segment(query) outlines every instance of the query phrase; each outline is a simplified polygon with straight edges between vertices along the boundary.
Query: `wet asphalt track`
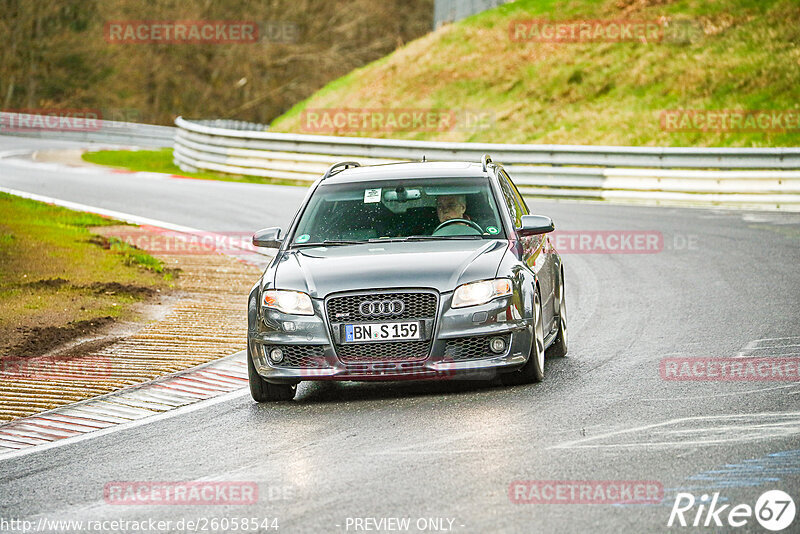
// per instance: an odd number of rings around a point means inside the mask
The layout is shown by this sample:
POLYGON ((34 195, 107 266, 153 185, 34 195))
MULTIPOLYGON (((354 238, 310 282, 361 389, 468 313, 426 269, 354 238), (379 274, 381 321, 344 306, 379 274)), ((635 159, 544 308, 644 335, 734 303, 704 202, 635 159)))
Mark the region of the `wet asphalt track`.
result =
MULTIPOLYGON (((168 530, 179 530, 178 520, 205 518, 278 518, 281 532, 354 532, 352 518, 411 518, 412 533, 419 518, 452 518, 452 532, 664 532, 676 491, 707 493, 720 491, 728 504, 753 504, 765 490, 784 489, 800 506, 800 452, 800 413, 800 389, 797 382, 751 382, 663 381, 658 364, 665 357, 800 356, 800 215, 618 206, 529 200, 533 211, 553 217, 559 230, 637 230, 661 232, 665 250, 648 254, 565 254, 570 334, 569 356, 546 364, 546 380, 541 384, 515 387, 444 381, 421 383, 318 383, 301 385, 294 403, 257 406, 247 394, 142 426, 0 462, 0 518, 32 520, 172 520, 168 530), (253 481, 259 485, 258 504, 243 506, 112 505, 104 502, 103 487, 111 481, 196 481, 253 481), (666 494, 662 505, 512 504, 508 484, 516 480, 645 480, 661 482, 666 494)), ((298 188, 187 180, 136 179, 135 175, 62 173, 0 162, 0 185, 212 231, 244 231, 288 222, 304 191, 298 188)), ((0 151, 61 143, 0 137, 0 151)), ((752 517, 738 532, 764 532, 752 517)))

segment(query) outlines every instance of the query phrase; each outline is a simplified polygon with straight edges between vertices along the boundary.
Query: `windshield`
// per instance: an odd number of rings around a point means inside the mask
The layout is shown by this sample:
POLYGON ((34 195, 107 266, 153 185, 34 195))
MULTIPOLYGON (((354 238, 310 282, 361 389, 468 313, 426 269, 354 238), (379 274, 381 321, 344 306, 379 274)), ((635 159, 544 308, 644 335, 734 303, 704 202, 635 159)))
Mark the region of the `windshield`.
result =
POLYGON ((464 178, 452 179, 430 178, 432 179, 395 180, 321 185, 314 194, 301 218, 293 237, 293 245, 312 244, 330 242, 359 242, 373 240, 408 239, 493 239, 505 236, 488 178, 464 178))

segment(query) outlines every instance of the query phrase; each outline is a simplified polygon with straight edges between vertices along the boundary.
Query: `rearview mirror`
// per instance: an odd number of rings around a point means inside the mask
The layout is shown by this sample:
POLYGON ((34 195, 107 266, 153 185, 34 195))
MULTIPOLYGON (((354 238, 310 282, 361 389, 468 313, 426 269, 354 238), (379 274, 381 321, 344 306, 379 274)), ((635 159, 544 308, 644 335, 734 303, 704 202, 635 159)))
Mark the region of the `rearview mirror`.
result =
POLYGON ((258 231, 253 235, 252 242, 254 246, 266 248, 280 248, 282 243, 282 238, 280 237, 281 231, 281 227, 270 227, 258 231))
POLYGON ((419 189, 407 189, 403 187, 399 187, 395 190, 385 191, 384 198, 387 201, 406 202, 410 200, 415 200, 421 198, 421 193, 419 189))
POLYGON ((554 231, 554 223, 549 217, 538 215, 523 215, 521 219, 521 227, 517 228, 517 233, 522 237, 545 234, 554 231))

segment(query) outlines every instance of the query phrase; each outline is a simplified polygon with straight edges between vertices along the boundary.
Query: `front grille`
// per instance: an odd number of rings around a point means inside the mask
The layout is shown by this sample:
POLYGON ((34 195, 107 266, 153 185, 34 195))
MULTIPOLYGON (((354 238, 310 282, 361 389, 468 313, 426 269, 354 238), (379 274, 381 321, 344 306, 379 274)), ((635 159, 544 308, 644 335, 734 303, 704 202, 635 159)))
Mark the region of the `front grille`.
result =
POLYGON ((324 356, 324 345, 273 345, 264 347, 265 353, 268 357, 270 351, 274 348, 279 348, 283 351, 284 358, 280 363, 276 364, 270 361, 271 365, 278 367, 295 368, 320 368, 327 367, 324 356))
POLYGON ((501 336, 492 335, 486 336, 476 336, 450 339, 446 340, 445 353, 445 359, 456 361, 472 360, 498 356, 498 355, 490 350, 489 345, 489 340, 494 337, 502 337, 506 343, 507 348, 510 342, 510 334, 506 334, 501 336))
POLYGON ((422 360, 427 358, 430 348, 430 341, 400 341, 337 345, 336 350, 339 359, 344 363, 386 361, 399 361, 422 360))
POLYGON ((421 292, 402 292, 400 293, 378 293, 333 297, 327 300, 327 312, 329 321, 334 322, 356 323, 422 319, 431 319, 435 317, 437 306, 437 297, 435 293, 421 292), (360 313, 359 309, 362 303, 370 301, 388 301, 396 299, 403 300, 404 306, 402 313, 394 315, 381 315, 365 316, 360 313))
MULTIPOLYGON (((333 297, 328 299, 326 305, 328 319, 333 329, 339 328, 341 323, 352 324, 371 322, 390 322, 408 320, 431 320, 431 325, 437 314, 438 296, 435 292, 413 291, 403 292, 381 292, 333 297), (362 315, 360 309, 362 302, 372 302, 395 301, 402 300, 404 307, 401 313, 389 315, 362 315)), ((335 350, 339 359, 344 363, 414 361, 423 360, 428 357, 431 346, 431 339, 412 341, 396 341, 350 344, 335 344, 335 350)))

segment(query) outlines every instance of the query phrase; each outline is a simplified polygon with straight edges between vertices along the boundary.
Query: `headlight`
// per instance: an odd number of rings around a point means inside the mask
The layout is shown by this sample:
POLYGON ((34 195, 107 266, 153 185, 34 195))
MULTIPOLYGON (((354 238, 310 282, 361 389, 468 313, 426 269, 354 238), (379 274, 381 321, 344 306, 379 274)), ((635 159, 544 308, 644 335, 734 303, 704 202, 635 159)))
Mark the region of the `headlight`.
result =
POLYGON ((513 291, 511 281, 508 279, 502 278, 465 284, 458 287, 454 293, 451 306, 453 308, 458 308, 483 304, 502 296, 511 295, 513 291))
POLYGON ((280 290, 266 290, 263 295, 262 302, 263 306, 270 308, 275 309, 284 313, 298 315, 313 315, 314 313, 311 299, 308 294, 296 291, 280 290))

